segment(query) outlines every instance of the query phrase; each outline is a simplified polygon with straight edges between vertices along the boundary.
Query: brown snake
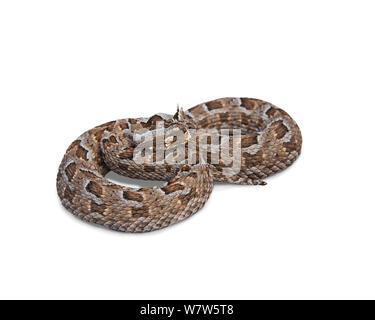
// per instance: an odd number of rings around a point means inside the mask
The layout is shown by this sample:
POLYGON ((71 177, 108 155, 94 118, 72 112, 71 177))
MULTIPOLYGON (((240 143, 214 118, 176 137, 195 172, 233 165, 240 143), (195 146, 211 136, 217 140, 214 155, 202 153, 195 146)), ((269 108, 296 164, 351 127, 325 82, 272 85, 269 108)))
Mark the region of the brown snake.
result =
MULTIPOLYGON (((292 164, 301 153, 302 139, 300 129, 292 118, 284 111, 265 101, 246 98, 222 98, 198 105, 184 112, 180 109, 174 116, 163 114, 157 114, 149 118, 126 119, 109 122, 85 132, 73 142, 67 150, 59 167, 57 178, 57 190, 63 206, 77 216, 86 221, 100 224, 115 230, 127 232, 146 232, 161 229, 189 217, 203 207, 212 191, 213 181, 251 185, 264 184, 263 179, 283 170, 292 164), (221 160, 215 164, 210 164, 210 158, 221 151, 208 150, 206 161, 200 161, 199 146, 193 157, 198 164, 188 164, 185 160, 172 164, 162 162, 139 164, 134 161, 137 145, 135 133, 141 130, 154 134, 158 131, 157 124, 160 120, 164 122, 163 129, 173 133, 177 129, 182 131, 186 138, 182 143, 186 150, 193 129, 239 129, 241 133, 240 166, 237 173, 230 175, 223 173, 231 166, 221 160), (132 188, 115 184, 104 177, 111 170, 132 178, 169 181, 163 185, 145 188, 132 188)), ((165 139, 164 144, 167 151, 173 141, 165 139)), ((150 155, 157 161, 155 152, 150 155)), ((230 147, 235 143, 230 138, 230 147)))

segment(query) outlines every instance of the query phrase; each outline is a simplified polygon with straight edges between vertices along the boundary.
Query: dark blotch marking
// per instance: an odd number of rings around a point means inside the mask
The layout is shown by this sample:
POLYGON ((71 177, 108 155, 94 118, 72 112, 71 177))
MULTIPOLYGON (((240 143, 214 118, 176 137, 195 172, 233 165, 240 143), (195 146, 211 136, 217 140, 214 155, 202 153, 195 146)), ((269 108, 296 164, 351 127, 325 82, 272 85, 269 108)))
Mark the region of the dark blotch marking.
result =
POLYGON ((249 146, 254 145, 258 143, 257 137, 259 136, 256 134, 247 134, 249 135, 242 136, 241 139, 241 147, 244 148, 251 147, 249 146))
POLYGON ((75 141, 71 143, 71 144, 68 148, 66 152, 68 153, 69 152, 76 147, 80 145, 81 141, 82 140, 75 140, 75 141))
POLYGON ((133 158, 134 148, 127 148, 127 149, 123 151, 120 153, 119 154, 120 159, 131 159, 133 158))
POLYGON ((118 143, 118 142, 115 136, 111 135, 109 138, 109 141, 112 143, 118 143))
POLYGON ((94 137, 96 141, 100 141, 101 138, 105 130, 106 129, 99 129, 94 133, 94 137))
POLYGON ((147 217, 149 214, 148 209, 147 207, 143 207, 141 208, 132 208, 131 211, 132 217, 137 218, 141 217, 142 216, 147 217))
POLYGON ((156 122, 160 121, 164 121, 164 120, 161 116, 157 115, 152 115, 154 116, 150 117, 146 123, 146 127, 152 127, 152 129, 156 128, 156 122))
POLYGON ((91 207, 91 211, 94 212, 98 212, 96 213, 102 214, 104 213, 106 209, 106 205, 102 204, 100 205, 95 202, 96 201, 91 200, 90 207, 91 207))
POLYGON ((77 148, 76 152, 76 156, 81 159, 86 161, 88 160, 87 156, 88 150, 87 150, 80 145, 77 148))
POLYGON ((176 183, 172 184, 169 184, 166 186, 162 188, 161 189, 166 193, 164 194, 169 194, 177 191, 182 190, 185 188, 183 185, 176 183))
POLYGON ((66 167, 65 172, 69 182, 74 178, 76 172, 76 168, 77 168, 76 164, 74 163, 75 162, 71 163, 66 167))
POLYGON ((268 117, 272 117, 277 113, 277 109, 273 107, 271 107, 266 113, 268 117))
POLYGON ((123 193, 123 197, 124 199, 134 201, 141 202, 143 201, 143 197, 141 193, 130 191, 124 191, 123 193))
POLYGON ((103 192, 102 187, 97 183, 93 181, 91 181, 87 184, 86 189, 87 191, 93 194, 97 197, 100 198, 102 196, 103 192))
POLYGON ((258 105, 256 100, 245 98, 241 98, 241 106, 249 110, 255 110, 257 106, 258 105))
POLYGON ((288 128, 284 125, 282 120, 279 120, 272 124, 273 129, 276 133, 277 140, 283 138, 288 131, 289 131, 288 128))
POLYGON ((216 100, 208 102, 206 104, 208 110, 210 111, 216 109, 222 108, 223 106, 221 102, 216 100))
POLYGON ((284 148, 285 146, 286 152, 291 153, 293 151, 297 151, 299 155, 301 152, 301 145, 298 143, 297 143, 296 139, 293 139, 289 142, 283 143, 284 148))
POLYGON ((129 129, 129 127, 128 123, 120 123, 119 126, 121 130, 128 129, 129 129))

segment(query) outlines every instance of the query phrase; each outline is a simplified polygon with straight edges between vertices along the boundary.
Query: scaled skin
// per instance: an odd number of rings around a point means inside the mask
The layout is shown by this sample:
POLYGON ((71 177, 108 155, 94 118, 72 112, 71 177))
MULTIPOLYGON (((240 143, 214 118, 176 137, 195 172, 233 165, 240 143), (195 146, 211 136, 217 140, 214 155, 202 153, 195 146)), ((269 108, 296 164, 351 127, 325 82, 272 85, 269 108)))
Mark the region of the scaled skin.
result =
MULTIPOLYGON (((160 229, 187 218, 204 206, 208 199, 213 187, 213 181, 250 185, 265 184, 264 179, 290 166, 301 154, 302 138, 301 133, 296 123, 286 112, 264 101, 246 98, 223 98, 200 104, 184 112, 180 110, 174 116, 159 114, 149 118, 127 119, 110 122, 94 128, 84 133, 71 144, 63 158, 57 176, 57 191, 64 207, 83 220, 103 225, 115 230, 127 232, 146 232, 160 229), (136 144, 132 136, 138 129, 155 130, 157 121, 164 121, 166 130, 179 129, 186 133, 186 140, 182 142, 187 146, 190 135, 188 130, 205 128, 224 129, 240 129, 242 134, 239 172, 229 177, 226 170, 231 166, 220 161, 218 164, 202 163, 197 155, 195 165, 183 163, 173 164, 137 164, 133 159, 136 144), (146 188, 133 188, 117 185, 108 180, 104 177, 110 170, 134 178, 169 181, 164 185, 146 188)), ((214 155, 209 153, 208 160, 214 155)))

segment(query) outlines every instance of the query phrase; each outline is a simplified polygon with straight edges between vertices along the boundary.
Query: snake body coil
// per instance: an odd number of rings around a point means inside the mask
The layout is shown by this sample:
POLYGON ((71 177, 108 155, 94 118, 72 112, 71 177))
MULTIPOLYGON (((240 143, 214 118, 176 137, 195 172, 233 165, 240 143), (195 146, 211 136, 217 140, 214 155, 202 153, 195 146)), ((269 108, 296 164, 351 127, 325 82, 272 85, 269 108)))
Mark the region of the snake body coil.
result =
MULTIPOLYGON (((64 156, 59 168, 57 178, 57 191, 63 205, 75 215, 86 221, 103 225, 115 230, 127 232, 146 232, 163 228, 182 220, 197 212, 206 203, 212 190, 213 181, 252 185, 265 184, 264 179, 290 166, 300 154, 302 143, 301 133, 295 121, 284 111, 264 101, 245 98, 223 98, 200 104, 184 112, 180 109, 176 115, 157 114, 150 118, 124 119, 103 124, 84 133, 71 144, 64 156), (210 164, 210 160, 221 150, 209 149, 206 161, 200 161, 198 150, 193 156, 197 163, 192 165, 183 159, 172 164, 157 161, 156 150, 151 155, 155 162, 140 164, 133 159, 137 153, 136 133, 141 131, 155 136, 159 130, 157 126, 162 120, 164 124, 162 130, 173 133, 174 129, 182 131, 186 138, 182 143, 186 150, 193 130, 208 129, 238 129, 241 133, 239 167, 235 174, 227 175, 230 165, 221 158, 218 163, 210 164), (110 170, 133 178, 169 181, 165 185, 145 188, 133 188, 117 185, 108 180, 104 177, 110 170)), ((164 145, 168 149, 174 141, 165 139, 164 145)), ((235 143, 230 139, 230 147, 235 143)))

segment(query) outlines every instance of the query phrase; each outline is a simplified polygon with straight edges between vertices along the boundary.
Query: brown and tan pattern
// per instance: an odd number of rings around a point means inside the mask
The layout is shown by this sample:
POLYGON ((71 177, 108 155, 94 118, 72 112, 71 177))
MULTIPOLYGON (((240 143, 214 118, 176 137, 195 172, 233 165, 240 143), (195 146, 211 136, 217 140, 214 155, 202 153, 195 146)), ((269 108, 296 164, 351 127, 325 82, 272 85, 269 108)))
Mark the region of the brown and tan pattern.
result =
MULTIPOLYGON (((145 232, 161 229, 184 219, 195 213, 206 203, 212 190, 213 181, 253 185, 265 184, 264 179, 290 166, 301 153, 302 139, 301 133, 296 123, 286 112, 264 101, 245 98, 223 98, 197 105, 185 112, 180 110, 173 116, 160 113, 149 118, 127 119, 109 122, 87 131, 71 144, 63 158, 57 176, 57 191, 64 207, 83 220, 103 225, 115 230, 127 232, 145 232), (208 162, 216 155, 214 149, 208 152, 207 162, 200 162, 197 155, 191 156, 199 163, 192 165, 186 164, 186 159, 176 164, 170 165, 157 158, 156 151, 152 155, 153 164, 138 165, 133 159, 137 144, 134 133, 141 130, 157 133, 156 123, 163 120, 165 131, 181 130, 186 134, 185 147, 191 137, 189 130, 196 129, 241 129, 241 169, 230 177, 223 170, 229 166, 221 161, 213 166, 208 162), (110 170, 133 178, 159 180, 169 180, 165 185, 147 188, 133 188, 116 185, 104 177, 110 170)), ((166 138, 165 142, 166 150, 175 141, 170 141, 166 138)))

